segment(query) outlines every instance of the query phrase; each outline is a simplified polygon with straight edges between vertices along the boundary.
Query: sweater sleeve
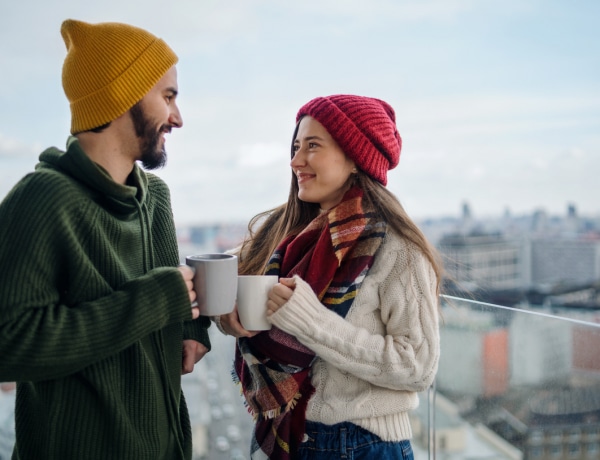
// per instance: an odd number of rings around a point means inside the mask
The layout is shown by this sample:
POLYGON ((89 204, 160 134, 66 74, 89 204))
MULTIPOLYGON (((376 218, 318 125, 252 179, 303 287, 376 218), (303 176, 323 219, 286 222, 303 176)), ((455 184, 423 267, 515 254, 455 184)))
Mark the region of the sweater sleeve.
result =
POLYGON ((73 235, 73 223, 62 216, 63 209, 52 194, 51 187, 33 195, 28 187, 16 189, 0 206, 0 323, 0 381, 36 381, 59 378, 66 376, 126 349, 134 343, 167 325, 191 319, 191 310, 185 282, 175 267, 159 267, 111 287, 98 273, 99 268, 86 260, 86 253, 78 245, 82 244, 82 234, 73 235))
POLYGON ((184 324, 184 340, 191 339, 189 340, 194 340, 206 346, 209 351, 211 350, 211 344, 209 336, 208 329, 211 325, 211 321, 209 317, 201 316, 195 320, 191 321, 186 321, 184 324))
POLYGON ((342 371, 353 375, 374 385, 397 390, 422 391, 430 386, 437 370, 439 351, 438 309, 435 275, 431 266, 421 253, 413 249, 408 255, 406 251, 386 252, 369 272, 354 303, 345 319, 323 306, 307 283, 296 276, 296 288, 290 300, 270 318, 273 324, 296 337, 302 343, 315 352, 317 356, 342 371), (362 327, 358 323, 365 319, 372 324, 362 327))
MULTIPOLYGON (((126 284, 110 294, 98 299, 68 306, 60 302, 37 304, 33 297, 22 297, 19 301, 23 307, 12 307, 12 314, 3 311, 0 327, 0 353, 2 363, 0 374, 0 381, 33 381, 59 378, 70 374, 121 351, 150 333, 176 321, 182 321, 191 315, 189 307, 177 309, 152 308, 156 305, 186 305, 186 292, 182 284, 178 300, 173 288, 184 281, 174 269, 160 268, 126 284)), ((2 305, 3 310, 8 306, 2 305)))

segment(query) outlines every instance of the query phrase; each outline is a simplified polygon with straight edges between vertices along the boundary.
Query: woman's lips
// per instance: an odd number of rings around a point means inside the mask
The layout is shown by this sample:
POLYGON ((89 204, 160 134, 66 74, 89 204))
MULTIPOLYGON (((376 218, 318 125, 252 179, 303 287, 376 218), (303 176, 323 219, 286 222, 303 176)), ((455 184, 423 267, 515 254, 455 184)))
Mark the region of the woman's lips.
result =
POLYGON ((315 175, 314 174, 304 173, 296 173, 297 177, 298 183, 302 183, 307 181, 315 177, 315 175))

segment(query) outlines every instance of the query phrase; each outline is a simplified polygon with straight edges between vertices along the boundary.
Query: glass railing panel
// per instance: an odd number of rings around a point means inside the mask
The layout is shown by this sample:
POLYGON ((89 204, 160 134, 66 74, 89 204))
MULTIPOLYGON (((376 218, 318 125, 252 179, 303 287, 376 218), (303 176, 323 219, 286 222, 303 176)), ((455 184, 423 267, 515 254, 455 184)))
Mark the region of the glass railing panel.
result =
POLYGON ((435 387, 421 395, 421 405, 413 417, 414 444, 416 458, 489 459, 579 459, 600 458, 600 312, 579 310, 548 311, 541 308, 510 308, 443 296, 443 323, 441 327, 441 357, 435 387))
MULTIPOLYGON (((434 387, 420 395, 421 406, 412 414, 413 444, 416 459, 600 459, 600 312, 577 310, 554 312, 538 309, 529 310, 509 308, 443 296, 441 335, 441 356, 438 375, 434 387)), ((195 452, 194 458, 214 458, 247 457, 252 421, 243 404, 238 389, 231 380, 231 367, 235 343, 232 337, 223 336, 213 326, 210 330, 213 349, 198 365, 193 373, 184 377, 183 384, 192 420, 195 452)), ((14 439, 14 390, 8 384, 0 394, 0 458, 8 458, 14 439)))

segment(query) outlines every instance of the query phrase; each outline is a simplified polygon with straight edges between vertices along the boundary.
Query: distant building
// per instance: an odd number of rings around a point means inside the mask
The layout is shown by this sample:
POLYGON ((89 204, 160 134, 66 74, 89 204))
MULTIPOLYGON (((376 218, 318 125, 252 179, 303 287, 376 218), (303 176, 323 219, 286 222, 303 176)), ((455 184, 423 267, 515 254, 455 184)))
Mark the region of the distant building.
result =
POLYGON ((528 392, 516 394, 504 401, 504 409, 495 413, 494 419, 488 421, 488 426, 507 441, 524 453, 524 460, 570 459, 575 460, 600 459, 600 387, 594 386, 546 389, 533 389, 528 392))
POLYGON ((531 241, 531 281, 533 285, 579 284, 600 280, 600 241, 568 238, 536 238, 531 241))
POLYGON ((598 285, 600 278, 600 239, 568 234, 546 237, 536 236, 508 238, 499 233, 477 234, 450 233, 440 237, 437 247, 443 258, 447 279, 451 286, 450 291, 456 291, 459 298, 466 291, 471 292, 478 300, 510 306, 515 305, 524 295, 526 291, 543 293, 540 304, 545 296, 563 294, 576 290, 591 288, 594 292, 584 292, 577 294, 580 298, 585 294, 589 299, 579 300, 579 304, 586 304, 597 309, 598 285))
POLYGON ((513 316, 510 326, 510 385, 542 385, 548 382, 567 381, 573 370, 573 322, 548 320, 543 317, 524 312, 513 316))
MULTIPOLYGON (((584 323, 580 319, 566 320, 530 311, 491 308, 483 304, 476 307, 463 305, 462 301, 454 300, 454 305, 445 306, 443 310, 444 321, 440 329, 442 356, 436 381, 438 391, 455 403, 463 420, 473 427, 479 423, 488 427, 522 453, 524 460, 569 459, 600 459, 600 368, 600 329, 584 323)), ((453 423, 442 433, 456 442, 461 440, 459 428, 464 427, 453 423)), ((586 316, 592 319, 593 313, 587 312, 586 316)))
POLYGON ((523 287, 526 283, 525 256, 523 252, 523 243, 519 240, 509 240, 498 234, 449 234, 440 239, 438 248, 444 258, 445 270, 451 280, 472 290, 480 289, 487 290, 517 289, 523 287))
POLYGON ((437 383, 439 390, 460 397, 481 398, 488 398, 504 394, 507 390, 509 381, 509 354, 508 329, 497 321, 497 316, 490 312, 474 310, 455 305, 450 305, 443 311, 444 323, 440 329, 441 343, 444 359, 440 361, 437 379, 437 383))

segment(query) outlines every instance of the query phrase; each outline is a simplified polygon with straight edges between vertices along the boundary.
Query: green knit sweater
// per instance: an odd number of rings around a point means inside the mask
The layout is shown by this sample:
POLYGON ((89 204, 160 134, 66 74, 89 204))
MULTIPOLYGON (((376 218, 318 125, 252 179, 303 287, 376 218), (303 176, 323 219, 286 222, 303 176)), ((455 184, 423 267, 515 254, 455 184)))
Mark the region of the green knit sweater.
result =
POLYGON ((75 138, 70 137, 66 153, 52 147, 42 153, 36 171, 22 179, 0 204, 0 381, 18 381, 15 410, 16 444, 13 459, 191 459, 191 433, 188 413, 181 389, 182 339, 194 339, 210 347, 207 331, 208 318, 192 321, 190 303, 184 282, 176 267, 179 259, 168 189, 163 181, 135 166, 126 186, 115 183, 106 171, 88 158, 75 138))

